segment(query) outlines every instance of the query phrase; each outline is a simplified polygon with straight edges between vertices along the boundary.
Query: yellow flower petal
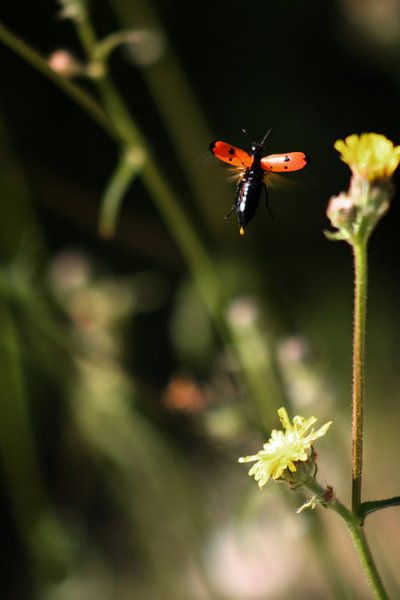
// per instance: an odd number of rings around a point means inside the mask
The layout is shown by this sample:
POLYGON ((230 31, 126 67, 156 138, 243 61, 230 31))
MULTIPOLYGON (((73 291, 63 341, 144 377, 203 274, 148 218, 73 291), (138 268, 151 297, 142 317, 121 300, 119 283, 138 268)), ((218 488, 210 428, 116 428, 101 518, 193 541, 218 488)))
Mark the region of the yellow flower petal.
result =
POLYGON ((400 162, 400 146, 394 146, 393 142, 388 139, 383 135, 374 133, 364 133, 360 135, 354 134, 349 136, 344 140, 337 140, 334 145, 335 149, 341 154, 341 160, 351 168, 353 172, 370 181, 388 178, 392 176, 400 162))
POLYGON ((279 430, 272 430, 270 438, 263 446, 263 449, 254 455, 242 457, 237 460, 242 463, 247 462, 256 461, 249 471, 249 475, 254 477, 261 489, 268 482, 270 478, 279 479, 287 468, 292 473, 297 471, 296 463, 308 461, 309 455, 309 451, 311 450, 312 442, 325 434, 331 425, 330 421, 316 431, 310 429, 317 419, 314 417, 305 418, 296 414, 291 423, 286 410, 283 407, 278 410, 278 414, 285 431, 279 430))

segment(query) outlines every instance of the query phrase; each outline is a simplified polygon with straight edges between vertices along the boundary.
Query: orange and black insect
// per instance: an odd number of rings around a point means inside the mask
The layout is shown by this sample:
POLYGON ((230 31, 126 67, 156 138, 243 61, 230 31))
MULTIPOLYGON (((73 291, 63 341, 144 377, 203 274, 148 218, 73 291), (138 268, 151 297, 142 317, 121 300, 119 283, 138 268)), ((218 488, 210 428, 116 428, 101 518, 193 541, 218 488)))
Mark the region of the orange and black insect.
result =
POLYGON ((256 212, 263 189, 266 196, 266 205, 269 210, 267 186, 268 174, 275 173, 293 172, 303 169, 310 161, 304 152, 291 152, 283 154, 274 154, 263 156, 266 141, 272 129, 270 129, 260 143, 252 143, 249 153, 222 141, 213 141, 209 147, 213 155, 220 160, 229 164, 239 171, 240 180, 237 186, 235 202, 225 218, 229 217, 232 212, 236 210, 240 228, 240 234, 244 235, 246 226, 256 212))

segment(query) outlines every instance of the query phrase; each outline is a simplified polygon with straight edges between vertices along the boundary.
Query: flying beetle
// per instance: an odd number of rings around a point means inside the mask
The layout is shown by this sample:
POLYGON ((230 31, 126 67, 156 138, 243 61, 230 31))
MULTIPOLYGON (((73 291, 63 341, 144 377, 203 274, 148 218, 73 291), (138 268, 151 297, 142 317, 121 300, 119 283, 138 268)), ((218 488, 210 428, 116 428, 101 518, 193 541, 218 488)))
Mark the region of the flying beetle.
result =
POLYGON ((224 218, 228 218, 235 209, 238 217, 240 235, 244 235, 246 226, 255 214, 263 189, 265 192, 267 209, 269 210, 267 187, 266 183, 271 173, 293 172, 303 169, 310 161, 304 152, 290 152, 283 154, 274 154, 263 156, 266 140, 273 129, 269 129, 259 144, 252 142, 249 153, 224 141, 213 141, 209 147, 212 154, 220 160, 231 165, 238 170, 239 180, 236 191, 235 203, 224 218))

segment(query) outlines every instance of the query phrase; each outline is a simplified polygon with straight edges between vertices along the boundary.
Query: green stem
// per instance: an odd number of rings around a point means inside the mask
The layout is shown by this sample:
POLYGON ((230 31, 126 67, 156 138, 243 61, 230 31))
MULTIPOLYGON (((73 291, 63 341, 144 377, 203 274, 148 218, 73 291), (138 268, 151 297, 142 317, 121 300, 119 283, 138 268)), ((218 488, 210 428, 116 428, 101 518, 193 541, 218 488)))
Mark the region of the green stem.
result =
POLYGON ((360 511, 361 525, 363 522, 368 515, 376 511, 381 510, 385 508, 396 506, 400 506, 400 496, 390 498, 381 500, 363 502, 360 507, 360 511))
POLYGON ((371 552, 365 533, 362 527, 359 523, 359 518, 344 505, 334 496, 328 499, 327 496, 327 490, 314 481, 307 486, 311 491, 326 502, 325 506, 335 511, 343 518, 346 523, 358 557, 367 579, 375 598, 379 600, 389 600, 389 597, 385 589, 371 552))
POLYGON ((355 516, 359 515, 361 500, 363 445, 363 411, 365 384, 365 343, 367 296, 367 238, 354 239, 353 245, 355 286, 354 297, 353 349, 352 427, 352 511, 355 516))
POLYGON ((2 391, 0 401, 1 418, 0 423, 0 461, 14 508, 17 524, 25 541, 29 541, 31 531, 41 511, 46 506, 46 496, 38 459, 34 437, 31 427, 28 404, 24 385, 19 342, 14 321, 6 303, 3 298, 3 289, 1 289, 0 310, 0 372, 2 384, 2 391), (29 497, 25 492, 29 488, 29 497))
POLYGON ((112 138, 116 139, 116 132, 109 118, 100 105, 88 94, 80 87, 67 78, 61 76, 52 69, 41 55, 13 33, 0 22, 0 41, 55 84, 87 112, 97 123, 103 127, 112 138))
POLYGON ((132 151, 123 154, 113 174, 112 175, 104 193, 101 205, 99 219, 99 232, 102 237, 106 238, 110 238, 114 235, 117 216, 121 203, 126 192, 136 175, 141 171, 144 161, 144 154, 139 151, 132 151))
POLYGON ((358 523, 356 518, 340 503, 337 500, 333 509, 345 519, 349 532, 362 567, 365 573, 371 589, 375 597, 380 600, 388 600, 389 598, 372 555, 364 530, 358 523))

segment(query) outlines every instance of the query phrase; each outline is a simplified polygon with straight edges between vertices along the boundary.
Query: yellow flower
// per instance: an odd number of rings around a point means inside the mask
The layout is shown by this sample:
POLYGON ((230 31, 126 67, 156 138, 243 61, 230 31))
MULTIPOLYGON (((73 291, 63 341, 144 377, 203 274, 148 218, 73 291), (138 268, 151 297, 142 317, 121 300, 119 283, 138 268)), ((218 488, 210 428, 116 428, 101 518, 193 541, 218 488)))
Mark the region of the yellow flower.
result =
POLYGON ((317 420, 314 416, 307 419, 301 416, 295 416, 292 424, 285 409, 282 407, 277 411, 285 431, 277 430, 272 430, 270 439, 256 455, 243 457, 239 458, 239 462, 244 463, 246 462, 257 461, 249 471, 249 475, 254 477, 261 489, 268 481, 271 477, 276 480, 280 478, 286 469, 292 472, 297 471, 296 462, 301 461, 306 462, 309 457, 308 451, 310 451, 312 446, 312 442, 326 433, 332 422, 327 423, 318 430, 310 429, 317 420))
POLYGON ((383 135, 374 133, 364 133, 360 135, 354 134, 349 136, 344 140, 337 140, 334 145, 335 149, 341 153, 341 159, 351 168, 353 172, 370 181, 389 178, 393 174, 400 162, 400 146, 394 146, 392 142, 383 135))

